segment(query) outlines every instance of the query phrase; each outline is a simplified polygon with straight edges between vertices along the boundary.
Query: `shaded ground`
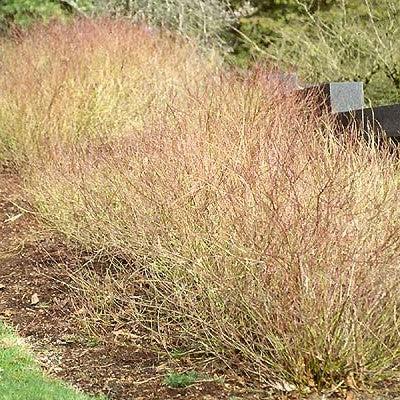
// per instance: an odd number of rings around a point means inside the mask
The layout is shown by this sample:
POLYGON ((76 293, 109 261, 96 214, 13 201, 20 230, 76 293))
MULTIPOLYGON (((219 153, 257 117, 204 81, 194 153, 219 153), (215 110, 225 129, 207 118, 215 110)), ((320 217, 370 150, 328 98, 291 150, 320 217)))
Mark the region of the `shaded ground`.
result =
MULTIPOLYGON (((196 363, 196 369, 204 379, 188 388, 182 389, 172 389, 165 386, 163 382, 168 371, 179 371, 191 369, 194 363, 189 359, 175 360, 164 354, 149 350, 146 342, 139 344, 129 344, 117 335, 112 335, 103 343, 84 335, 72 316, 75 309, 72 299, 72 283, 64 266, 70 258, 63 245, 35 234, 35 219, 29 212, 16 205, 20 191, 18 178, 10 172, 0 170, 0 318, 10 323, 30 342, 37 356, 49 373, 59 377, 90 393, 104 393, 111 399, 123 400, 128 399, 210 399, 271 399, 271 394, 264 390, 246 387, 240 378, 227 371, 216 371, 209 366, 203 369, 196 363)), ((370 396, 349 391, 341 394, 348 400, 359 399, 400 399, 392 389, 390 395, 370 396)), ((293 398, 297 397, 288 395, 274 395, 275 400, 293 398)), ((327 397, 314 395, 313 399, 322 399, 327 397)))

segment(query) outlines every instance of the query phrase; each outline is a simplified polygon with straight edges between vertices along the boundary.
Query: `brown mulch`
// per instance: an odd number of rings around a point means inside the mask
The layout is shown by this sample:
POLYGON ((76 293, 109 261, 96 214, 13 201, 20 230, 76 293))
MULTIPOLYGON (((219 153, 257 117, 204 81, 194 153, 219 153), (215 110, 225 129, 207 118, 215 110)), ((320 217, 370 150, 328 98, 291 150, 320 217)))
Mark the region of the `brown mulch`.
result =
MULTIPOLYGON (((21 201, 20 179, 13 172, 0 170, 0 318, 15 327, 18 333, 25 338, 32 347, 35 355, 49 374, 59 377, 86 392, 94 394, 101 393, 112 399, 124 400, 159 399, 167 400, 174 399, 224 399, 228 400, 251 399, 294 399, 299 397, 285 394, 272 396, 268 390, 250 386, 232 372, 196 364, 190 359, 173 359, 165 353, 155 351, 144 342, 133 344, 112 334, 107 340, 98 341, 84 333, 74 317, 77 305, 73 301, 76 297, 70 275, 74 265, 71 257, 70 271, 66 270, 70 257, 65 245, 34 231, 37 225, 33 214, 19 205, 21 201), (201 375, 200 381, 189 387, 180 389, 168 388, 164 383, 165 375, 171 371, 182 371, 194 369, 201 375)), ((400 399, 394 394, 375 396, 349 391, 344 393, 345 400, 368 399, 400 399)), ((316 400, 329 398, 315 394, 309 398, 316 400)))

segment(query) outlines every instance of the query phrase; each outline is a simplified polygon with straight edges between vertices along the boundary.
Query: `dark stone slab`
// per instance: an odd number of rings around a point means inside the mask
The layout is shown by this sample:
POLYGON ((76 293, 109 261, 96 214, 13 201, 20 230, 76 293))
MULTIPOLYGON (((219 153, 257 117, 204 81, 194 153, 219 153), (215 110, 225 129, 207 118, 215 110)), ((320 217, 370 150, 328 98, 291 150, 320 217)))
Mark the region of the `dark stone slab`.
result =
POLYGON ((387 137, 400 138, 400 104, 395 104, 393 105, 383 106, 371 108, 367 108, 346 112, 338 113, 338 119, 343 126, 347 127, 355 122, 365 131, 371 131, 375 132, 384 131, 387 137))
POLYGON ((337 116, 337 120, 341 128, 346 128, 355 123, 364 132, 383 133, 386 137, 395 139, 400 142, 400 104, 368 108, 364 108, 364 103, 363 82, 334 82, 318 85, 309 85, 300 90, 304 96, 309 97, 316 100, 316 105, 321 111, 325 110, 337 116))
POLYGON ((304 96, 317 97, 317 102, 322 108, 326 107, 329 112, 335 113, 351 111, 361 109, 364 107, 364 103, 363 82, 334 82, 318 85, 310 85, 300 90, 306 95, 304 96))

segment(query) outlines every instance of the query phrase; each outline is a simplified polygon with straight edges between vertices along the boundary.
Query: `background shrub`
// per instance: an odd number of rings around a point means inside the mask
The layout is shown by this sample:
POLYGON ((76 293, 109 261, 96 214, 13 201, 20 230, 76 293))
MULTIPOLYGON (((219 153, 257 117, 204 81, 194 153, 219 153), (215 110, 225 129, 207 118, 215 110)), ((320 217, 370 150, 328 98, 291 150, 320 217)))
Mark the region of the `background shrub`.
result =
POLYGON ((391 0, 376 1, 366 0, 356 2, 351 0, 319 2, 295 1, 272 2, 259 0, 253 3, 258 6, 256 13, 250 17, 241 19, 241 30, 257 45, 244 41, 237 43, 236 54, 239 59, 249 60, 249 55, 256 53, 276 62, 281 66, 297 69, 303 80, 314 82, 328 81, 359 80, 364 81, 367 98, 375 104, 386 104, 400 101, 400 69, 399 46, 400 6, 398 2, 391 0))
POLYGON ((77 1, 61 0, 2 0, 0 4, 0 27, 4 34, 12 27, 23 28, 35 22, 41 22, 59 18, 64 18, 72 12, 77 11, 83 12, 91 10, 93 8, 93 4, 91 0, 75 0, 77 1))
POLYGON ((4 0, 0 6, 0 26, 4 33, 11 27, 24 27, 35 21, 46 21, 57 18, 66 18, 72 15, 105 15, 126 18, 134 22, 143 22, 154 28, 165 28, 185 37, 194 38, 205 47, 218 47, 229 61, 241 65, 247 65, 255 58, 262 57, 287 69, 298 71, 302 79, 308 81, 326 81, 359 80, 365 82, 366 98, 376 104, 385 104, 400 101, 400 63, 397 49, 399 45, 400 5, 394 0, 377 1, 373 0, 254 0, 250 2, 242 0, 203 0, 194 2, 186 0, 87 0, 4 0))
POLYGON ((185 0, 113 0, 109 0, 104 2, 105 9, 113 15, 125 16, 136 22, 145 22, 151 26, 167 28, 184 36, 198 39, 203 45, 212 46, 226 46, 228 33, 231 27, 237 20, 237 16, 231 8, 228 0, 201 0, 197 1, 185 0))

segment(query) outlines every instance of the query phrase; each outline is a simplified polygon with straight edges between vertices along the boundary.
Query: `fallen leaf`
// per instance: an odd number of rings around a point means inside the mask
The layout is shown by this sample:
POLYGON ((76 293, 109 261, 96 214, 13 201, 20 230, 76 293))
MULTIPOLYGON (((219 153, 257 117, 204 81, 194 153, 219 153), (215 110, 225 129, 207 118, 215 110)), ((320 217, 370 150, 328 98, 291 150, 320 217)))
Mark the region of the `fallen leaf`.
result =
POLYGON ((31 305, 37 305, 40 301, 37 293, 34 293, 31 297, 31 305))
POLYGON ((0 291, 5 289, 7 287, 5 285, 1 284, 0 285, 0 291))

